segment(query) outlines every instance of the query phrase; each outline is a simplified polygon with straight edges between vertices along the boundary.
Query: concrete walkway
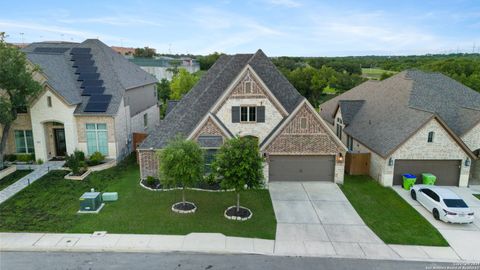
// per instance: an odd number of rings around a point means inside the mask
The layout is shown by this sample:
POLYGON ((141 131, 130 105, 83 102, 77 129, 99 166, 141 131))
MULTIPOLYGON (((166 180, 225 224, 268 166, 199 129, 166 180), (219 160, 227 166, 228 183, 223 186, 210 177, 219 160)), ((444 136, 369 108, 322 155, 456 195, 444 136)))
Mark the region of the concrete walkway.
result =
POLYGON ((326 256, 377 259, 393 259, 456 260, 460 259, 450 247, 430 247, 408 246, 387 245, 367 226, 356 212, 343 193, 336 184, 327 182, 274 182, 269 184, 269 189, 277 221, 276 239, 274 253, 280 255, 317 256, 326 256))
MULTIPOLYGON (((29 185, 46 174, 51 170, 55 170, 60 168, 64 165, 64 161, 49 161, 39 166, 31 167, 35 169, 30 173, 4 189, 0 191, 0 204, 4 202, 29 185)), ((28 169, 27 167, 23 169, 28 169)))
POLYGON ((464 260, 476 260, 480 261, 480 201, 471 194, 474 193, 479 193, 470 188, 448 187, 450 189, 465 200, 465 201, 475 213, 475 221, 471 224, 453 224, 440 221, 434 219, 432 214, 423 207, 419 202, 412 199, 410 195, 410 192, 403 189, 399 186, 394 186, 393 189, 408 203, 414 208, 440 232, 460 258, 464 260))

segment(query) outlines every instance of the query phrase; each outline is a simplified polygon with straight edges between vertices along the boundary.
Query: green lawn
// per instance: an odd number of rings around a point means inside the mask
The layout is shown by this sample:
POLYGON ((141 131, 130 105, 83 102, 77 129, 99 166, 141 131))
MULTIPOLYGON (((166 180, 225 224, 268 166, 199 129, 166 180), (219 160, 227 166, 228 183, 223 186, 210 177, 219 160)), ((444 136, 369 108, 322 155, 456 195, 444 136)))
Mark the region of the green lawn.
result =
POLYGON ((32 170, 16 170, 16 171, 6 177, 2 179, 0 179, 0 190, 2 190, 12 184, 26 175, 32 172, 32 170))
POLYGON ((187 200, 195 202, 198 208, 195 214, 182 215, 173 213, 170 208, 172 204, 181 200, 181 191, 157 192, 144 189, 139 186, 139 175, 138 166, 130 157, 129 161, 111 169, 91 174, 85 181, 74 181, 62 179, 66 171, 53 171, 13 197, 0 206, 0 231, 9 231, 91 233, 95 231, 107 231, 111 233, 164 234, 186 234, 192 232, 217 232, 232 236, 254 237, 269 239, 275 239, 276 223, 270 196, 267 190, 253 190, 242 193, 241 198, 241 204, 253 211, 253 219, 243 222, 227 220, 223 215, 224 210, 235 203, 235 194, 231 192, 210 192, 188 191, 187 200), (75 214, 79 207, 79 197, 91 188, 101 191, 114 191, 119 192, 119 201, 107 204, 98 215, 92 214, 75 214))
POLYGON ((426 220, 412 207, 406 202, 392 189, 388 187, 383 187, 368 176, 349 176, 345 175, 345 183, 340 187, 355 209, 369 227, 387 244, 423 245, 432 246, 448 246, 447 242, 435 228, 426 220))
POLYGON ((382 74, 385 73, 391 74, 395 74, 398 72, 393 71, 376 68, 362 68, 362 76, 369 79, 373 79, 378 80, 380 79, 382 74))
POLYGON ((474 194, 474 196, 480 200, 480 194, 474 194))

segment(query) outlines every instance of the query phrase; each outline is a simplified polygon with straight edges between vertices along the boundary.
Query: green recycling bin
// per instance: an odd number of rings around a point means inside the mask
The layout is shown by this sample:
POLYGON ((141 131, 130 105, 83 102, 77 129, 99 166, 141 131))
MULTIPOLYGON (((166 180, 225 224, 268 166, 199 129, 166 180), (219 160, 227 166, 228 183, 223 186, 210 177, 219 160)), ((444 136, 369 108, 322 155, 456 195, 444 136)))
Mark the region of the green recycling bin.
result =
POLYGON ((403 181, 403 188, 406 190, 410 190, 411 187, 415 184, 416 180, 416 176, 411 174, 404 174, 402 175, 403 181))
POLYGON ((422 173, 422 176, 423 184, 428 185, 434 185, 436 181, 436 176, 430 173, 422 173))

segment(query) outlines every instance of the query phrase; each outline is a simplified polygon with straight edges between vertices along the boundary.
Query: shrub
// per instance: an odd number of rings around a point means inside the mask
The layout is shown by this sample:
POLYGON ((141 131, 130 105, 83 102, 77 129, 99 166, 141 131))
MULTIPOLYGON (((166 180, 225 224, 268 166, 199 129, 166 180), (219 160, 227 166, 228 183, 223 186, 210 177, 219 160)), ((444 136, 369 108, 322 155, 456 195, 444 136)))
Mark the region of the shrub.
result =
POLYGON ((152 176, 148 176, 146 179, 146 184, 151 187, 153 187, 154 186, 156 181, 154 177, 152 176))
POLYGON ((37 164, 41 165, 42 164, 45 162, 41 159, 37 159, 37 164))
POLYGON ((85 155, 83 151, 79 150, 75 150, 74 153, 75 157, 80 161, 85 161, 85 155))
POLYGON ((76 158, 75 154, 70 154, 72 155, 69 155, 66 161, 65 166, 69 168, 75 176, 80 174, 80 170, 82 167, 81 161, 76 158))
POLYGON ((20 154, 16 155, 16 160, 20 162, 26 162, 35 161, 35 155, 33 154, 20 154))
POLYGON ((101 153, 97 151, 92 154, 89 159, 88 165, 93 166, 100 164, 105 158, 105 156, 101 153))
POLYGON ((4 161, 5 160, 6 160, 10 162, 13 162, 17 160, 17 156, 15 154, 11 154, 9 155, 5 155, 4 161))

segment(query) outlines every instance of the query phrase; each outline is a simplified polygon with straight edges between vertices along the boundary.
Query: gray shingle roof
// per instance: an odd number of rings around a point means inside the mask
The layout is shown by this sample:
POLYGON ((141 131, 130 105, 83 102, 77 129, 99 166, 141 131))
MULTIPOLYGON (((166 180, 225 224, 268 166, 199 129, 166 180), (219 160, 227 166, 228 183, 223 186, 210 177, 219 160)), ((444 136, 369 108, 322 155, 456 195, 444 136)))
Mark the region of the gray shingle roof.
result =
POLYGON ((141 144, 140 149, 159 148, 164 147, 169 140, 179 133, 187 137, 226 90, 231 83, 239 74, 246 65, 250 65, 270 90, 289 113, 294 110, 296 106, 303 98, 298 92, 285 78, 276 68, 262 51, 258 50, 255 54, 247 54, 225 55, 221 56, 217 61, 194 87, 187 93, 167 116, 155 132, 154 132, 141 144))
POLYGON ((353 119, 364 103, 366 101, 362 100, 341 100, 338 102, 342 115, 343 123, 347 125, 351 123, 353 119))
POLYGON ((26 53, 28 59, 33 63, 39 65, 43 72, 47 77, 47 81, 56 92, 65 99, 66 102, 72 105, 78 105, 74 114, 88 115, 99 114, 115 115, 117 111, 126 90, 140 86, 156 83, 156 79, 136 65, 131 63, 122 56, 116 53, 109 47, 97 39, 88 39, 81 43, 61 42, 47 42, 33 43, 22 50, 26 53), (109 94, 113 96, 106 112, 102 113, 97 112, 93 113, 84 112, 84 109, 90 97, 81 96, 82 90, 75 74, 75 70, 72 66, 70 51, 73 48, 90 48, 96 66, 100 75, 100 79, 104 81, 105 90, 104 94, 109 94), (68 49, 65 53, 54 53, 36 52, 35 49, 40 47, 55 48, 64 48, 68 49))
POLYGON ((434 116, 439 116, 457 136, 461 136, 480 121, 480 94, 448 77, 438 73, 425 72, 417 70, 407 70, 380 82, 368 81, 322 104, 320 114, 325 120, 333 124, 333 115, 338 105, 348 100, 364 100, 363 104, 356 113, 352 122, 351 118, 344 131, 380 155, 385 157, 414 133, 424 124, 434 116))

